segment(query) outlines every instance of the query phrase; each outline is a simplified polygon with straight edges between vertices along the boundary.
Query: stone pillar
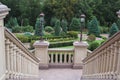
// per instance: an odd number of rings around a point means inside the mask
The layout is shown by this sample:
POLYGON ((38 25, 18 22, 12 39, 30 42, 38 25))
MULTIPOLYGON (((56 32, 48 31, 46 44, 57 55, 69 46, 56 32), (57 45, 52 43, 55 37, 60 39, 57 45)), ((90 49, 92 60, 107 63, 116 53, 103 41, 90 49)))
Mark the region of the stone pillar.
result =
POLYGON ((82 68, 83 64, 82 60, 87 56, 87 50, 88 44, 85 42, 75 42, 73 43, 74 47, 74 51, 75 49, 74 54, 74 63, 73 68, 82 68))
POLYGON ((48 51, 49 42, 45 41, 37 41, 34 43, 35 51, 35 56, 40 60, 39 64, 39 68, 43 68, 46 69, 50 66, 48 66, 49 62, 48 51))
POLYGON ((0 4, 0 80, 5 80, 5 71, 6 71, 5 67, 6 69, 5 64, 5 42, 4 29, 4 19, 8 13, 9 9, 9 8, 1 3, 0 4))

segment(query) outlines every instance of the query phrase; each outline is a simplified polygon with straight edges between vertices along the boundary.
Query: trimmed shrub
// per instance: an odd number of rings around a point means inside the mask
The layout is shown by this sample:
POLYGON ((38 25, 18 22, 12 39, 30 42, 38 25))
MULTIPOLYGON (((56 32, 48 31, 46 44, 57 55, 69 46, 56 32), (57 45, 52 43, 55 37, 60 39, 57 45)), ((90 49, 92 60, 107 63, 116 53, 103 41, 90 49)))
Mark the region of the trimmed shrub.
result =
POLYGON ((60 36, 61 28, 60 24, 60 20, 57 20, 55 24, 55 28, 54 26, 55 30, 55 36, 60 36))
POLYGON ((88 48, 88 49, 92 51, 96 49, 99 45, 99 43, 95 41, 94 41, 92 42, 91 42, 88 48))
POLYGON ((68 30, 67 35, 71 37, 78 38, 78 32, 74 31, 69 31, 68 30))
POLYGON ((29 38, 27 36, 21 35, 16 35, 16 36, 20 41, 24 43, 28 43, 29 42, 29 38))
POLYGON ((34 49, 33 43, 34 45, 35 40, 32 40, 30 44, 30 49, 34 49))
POLYGON ((80 30, 80 20, 77 18, 73 18, 69 28, 69 30, 73 30, 78 31, 80 30))
POLYGON ((25 32, 33 32, 34 31, 33 26, 27 25, 29 26, 22 26, 22 31, 25 32))
POLYGON ((49 49, 50 48, 60 47, 67 46, 72 46, 73 45, 73 41, 67 41, 63 42, 58 42, 50 43, 49 49))
POLYGON ((54 29, 50 26, 46 26, 45 28, 45 32, 52 33, 54 33, 54 29))
POLYGON ((88 36, 87 40, 90 41, 95 41, 96 40, 96 36, 92 34, 88 35, 88 36))
POLYGON ((21 33, 22 31, 23 33, 22 28, 21 26, 14 26, 16 27, 12 27, 12 32, 17 33, 21 33))

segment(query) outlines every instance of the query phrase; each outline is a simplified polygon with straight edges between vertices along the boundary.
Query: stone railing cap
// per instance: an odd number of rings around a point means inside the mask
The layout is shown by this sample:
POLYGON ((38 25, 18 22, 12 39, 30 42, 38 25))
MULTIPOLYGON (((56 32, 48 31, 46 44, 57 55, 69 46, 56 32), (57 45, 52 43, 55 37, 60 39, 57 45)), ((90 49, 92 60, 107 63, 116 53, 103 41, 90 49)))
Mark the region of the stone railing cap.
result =
POLYGON ((0 2, 0 13, 3 12, 11 10, 5 5, 0 2))
POLYGON ((36 41, 33 45, 34 47, 39 46, 49 46, 49 42, 45 41, 36 41))
POLYGON ((81 46, 86 47, 88 46, 88 43, 87 42, 83 42, 77 41, 72 44, 75 46, 80 46, 83 47, 81 46))

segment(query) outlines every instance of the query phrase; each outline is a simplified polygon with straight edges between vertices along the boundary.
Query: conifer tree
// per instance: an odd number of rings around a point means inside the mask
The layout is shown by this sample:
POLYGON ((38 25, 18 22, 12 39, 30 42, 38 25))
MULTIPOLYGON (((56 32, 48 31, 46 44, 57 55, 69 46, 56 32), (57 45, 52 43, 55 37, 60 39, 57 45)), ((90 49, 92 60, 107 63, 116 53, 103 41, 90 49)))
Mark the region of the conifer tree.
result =
POLYGON ((59 36, 61 31, 60 20, 57 20, 55 24, 55 28, 54 26, 55 30, 55 36, 59 36))
POLYGON ((67 20, 63 19, 62 18, 61 25, 63 32, 67 33, 67 24, 68 26, 67 20))
POLYGON ((74 31, 72 30, 76 31, 79 31, 80 29, 80 20, 76 18, 73 18, 69 28, 69 30, 74 31))
POLYGON ((92 17, 94 18, 89 22, 88 21, 88 26, 89 34, 92 34, 98 37, 100 36, 100 34, 99 23, 96 17, 92 17))
POLYGON ((110 29, 109 37, 113 36, 115 33, 119 31, 118 26, 117 27, 116 23, 113 23, 110 29))

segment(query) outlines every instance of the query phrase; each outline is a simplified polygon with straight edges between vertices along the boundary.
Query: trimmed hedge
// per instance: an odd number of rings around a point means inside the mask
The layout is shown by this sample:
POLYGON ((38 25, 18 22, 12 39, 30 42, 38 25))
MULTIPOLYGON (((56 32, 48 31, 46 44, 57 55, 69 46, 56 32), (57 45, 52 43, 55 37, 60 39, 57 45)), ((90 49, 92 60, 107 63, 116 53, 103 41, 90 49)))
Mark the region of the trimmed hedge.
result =
POLYGON ((50 43, 49 48, 53 48, 66 46, 72 46, 74 41, 67 41, 63 42, 58 42, 50 43))

